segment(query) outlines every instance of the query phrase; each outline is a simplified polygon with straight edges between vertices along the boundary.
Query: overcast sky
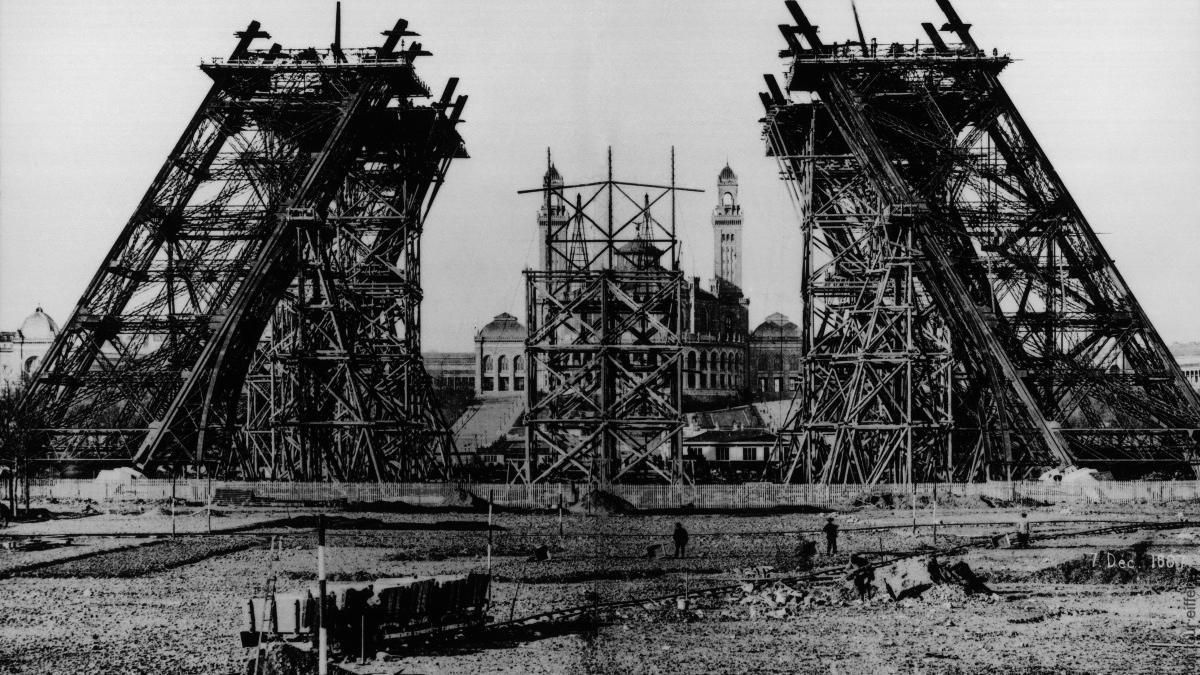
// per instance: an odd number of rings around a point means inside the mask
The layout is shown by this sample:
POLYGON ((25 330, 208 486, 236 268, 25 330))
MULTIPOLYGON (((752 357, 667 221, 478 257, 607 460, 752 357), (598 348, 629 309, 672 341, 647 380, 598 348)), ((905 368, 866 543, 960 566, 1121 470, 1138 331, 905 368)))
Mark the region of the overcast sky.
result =
MULTIPOLYGON (((568 183, 602 176, 605 148, 613 146, 617 178, 650 182, 667 180, 670 146, 676 147, 679 183, 708 190, 679 198, 682 262, 689 275, 712 276, 711 218, 717 175, 727 159, 739 176, 745 221, 744 282, 754 324, 773 311, 799 314, 799 241, 796 215, 760 138, 762 73, 780 73, 778 24, 790 21, 782 0, 697 1, 485 2, 346 0, 343 4, 343 45, 376 46, 398 16, 407 18, 433 56, 418 60, 418 72, 438 94, 448 76, 460 76, 459 92, 470 96, 461 128, 472 158, 454 163, 428 223, 423 248, 425 349, 468 350, 475 330, 503 310, 523 317, 522 268, 534 263, 537 199, 515 191, 539 185, 548 146, 568 183)), ((201 58, 229 55, 233 33, 255 18, 283 47, 327 46, 333 36, 333 1, 163 2, 148 0, 0 0, 0 330, 14 330, 37 303, 63 322, 210 85, 197 66, 201 58)), ((1195 0, 957 0, 956 6, 981 46, 1017 57, 1001 79, 1166 341, 1200 340, 1200 317, 1191 304, 1199 297, 1197 195, 1200 178, 1200 3, 1195 0)), ((933 0, 858 0, 865 33, 885 42, 923 37, 920 21, 943 22, 933 0)), ((801 3, 828 42, 854 35, 849 0, 808 0, 801 3)))

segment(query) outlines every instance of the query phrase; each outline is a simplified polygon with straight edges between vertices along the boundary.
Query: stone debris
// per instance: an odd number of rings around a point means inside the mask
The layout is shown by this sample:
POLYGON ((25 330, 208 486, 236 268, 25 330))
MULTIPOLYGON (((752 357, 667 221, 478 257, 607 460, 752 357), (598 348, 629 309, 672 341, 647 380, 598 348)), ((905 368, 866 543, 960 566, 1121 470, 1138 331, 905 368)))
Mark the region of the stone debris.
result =
POLYGON ((873 581, 876 591, 884 594, 894 600, 918 597, 936 585, 957 585, 968 594, 983 593, 990 594, 991 592, 965 562, 961 561, 947 565, 941 564, 934 555, 904 559, 875 570, 873 581))
MULTIPOLYGON (((799 615, 818 607, 846 607, 891 601, 910 607, 918 599, 929 605, 938 604, 951 608, 971 602, 995 602, 999 599, 965 563, 942 564, 933 556, 922 556, 902 560, 874 570, 873 592, 860 600, 854 583, 848 578, 839 584, 792 585, 779 580, 767 585, 748 583, 741 584, 734 605, 747 611, 749 618, 784 619, 799 615)), ((723 618, 726 611, 716 613, 723 618)))

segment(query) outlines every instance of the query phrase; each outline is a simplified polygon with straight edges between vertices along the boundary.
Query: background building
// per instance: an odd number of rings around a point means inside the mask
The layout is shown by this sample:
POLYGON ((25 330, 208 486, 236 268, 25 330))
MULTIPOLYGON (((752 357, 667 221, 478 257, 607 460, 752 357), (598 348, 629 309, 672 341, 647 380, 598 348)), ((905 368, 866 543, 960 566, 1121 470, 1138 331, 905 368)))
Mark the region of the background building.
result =
POLYGON ((756 397, 767 399, 790 397, 798 385, 802 347, 799 327, 783 314, 777 312, 772 314, 756 327, 750 337, 751 366, 756 397))
POLYGON ((59 331, 57 323, 39 307, 24 320, 16 332, 0 331, 0 386, 14 386, 20 383, 22 378, 30 376, 36 369, 41 359, 49 349, 59 331))
POLYGON ((433 384, 439 391, 446 390, 462 390, 475 391, 477 380, 474 354, 470 352, 428 352, 423 354, 423 362, 433 384))
POLYGON ((684 338, 684 409, 692 409, 716 401, 734 403, 747 398, 750 392, 748 339, 749 319, 748 309, 749 301, 742 293, 742 259, 743 215, 738 199, 738 178, 727 164, 719 174, 717 181, 718 202, 712 214, 712 223, 714 247, 713 276, 708 290, 701 288, 699 277, 694 277, 683 302, 684 338))
POLYGON ((476 393, 482 397, 509 396, 525 391, 525 350, 526 329, 515 317, 507 313, 501 313, 479 331, 475 337, 476 393))

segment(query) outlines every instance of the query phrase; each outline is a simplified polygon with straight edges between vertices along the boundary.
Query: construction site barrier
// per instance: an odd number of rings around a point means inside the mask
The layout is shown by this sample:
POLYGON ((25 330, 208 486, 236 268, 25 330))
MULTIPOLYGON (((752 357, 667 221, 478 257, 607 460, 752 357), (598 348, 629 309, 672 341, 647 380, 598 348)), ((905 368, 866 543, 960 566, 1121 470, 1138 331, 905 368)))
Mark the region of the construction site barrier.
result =
MULTIPOLYGON (((1200 499, 1200 481, 1106 481, 1086 483, 1057 483, 1037 481, 1016 482, 887 484, 863 485, 775 484, 712 484, 688 486, 644 485, 613 485, 607 490, 639 509, 670 509, 690 506, 699 509, 757 509, 804 506, 842 508, 869 500, 905 507, 915 498, 920 505, 936 500, 938 504, 969 506, 985 497, 991 500, 1034 500, 1053 503, 1129 503, 1200 499)), ((184 501, 208 503, 233 494, 244 504, 281 502, 312 503, 400 501, 419 506, 466 505, 464 498, 493 499, 498 506, 536 509, 576 503, 587 491, 586 484, 541 484, 527 485, 448 483, 322 483, 140 479, 102 482, 88 479, 32 479, 28 488, 31 499, 113 501, 164 500, 173 496, 184 501)))

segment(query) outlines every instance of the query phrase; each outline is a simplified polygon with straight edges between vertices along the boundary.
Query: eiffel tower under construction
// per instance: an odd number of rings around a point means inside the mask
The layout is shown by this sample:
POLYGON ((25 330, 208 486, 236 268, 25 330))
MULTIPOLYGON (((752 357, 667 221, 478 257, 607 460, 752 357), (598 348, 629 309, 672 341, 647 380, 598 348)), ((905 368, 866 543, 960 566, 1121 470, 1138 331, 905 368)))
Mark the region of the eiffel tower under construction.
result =
POLYGON ((255 21, 240 33, 232 55, 200 65, 214 83, 37 370, 21 406, 40 421, 30 433, 42 459, 64 465, 133 464, 147 473, 163 467, 226 477, 307 480, 408 480, 443 477, 451 442, 436 408, 420 354, 420 239, 423 224, 452 160, 468 156, 456 130, 467 97, 454 95, 455 77, 436 100, 414 69, 417 58, 429 55, 401 19, 376 49, 342 49, 339 14, 334 43, 327 49, 251 48, 257 40, 271 38, 255 21))
POLYGON ((999 81, 1010 57, 980 49, 948 0, 937 0, 946 17, 945 25, 922 24, 928 42, 869 44, 859 24, 857 39, 827 44, 795 1, 785 3, 794 22, 779 27, 787 46, 780 55, 789 62, 783 86, 768 74, 763 137, 800 212, 802 235, 802 370, 793 408, 775 457, 780 481, 858 483, 1027 478, 1040 466, 1083 465, 1130 477, 1158 470, 1191 472, 1197 464, 1196 430, 1200 425, 1200 401, 999 81))

